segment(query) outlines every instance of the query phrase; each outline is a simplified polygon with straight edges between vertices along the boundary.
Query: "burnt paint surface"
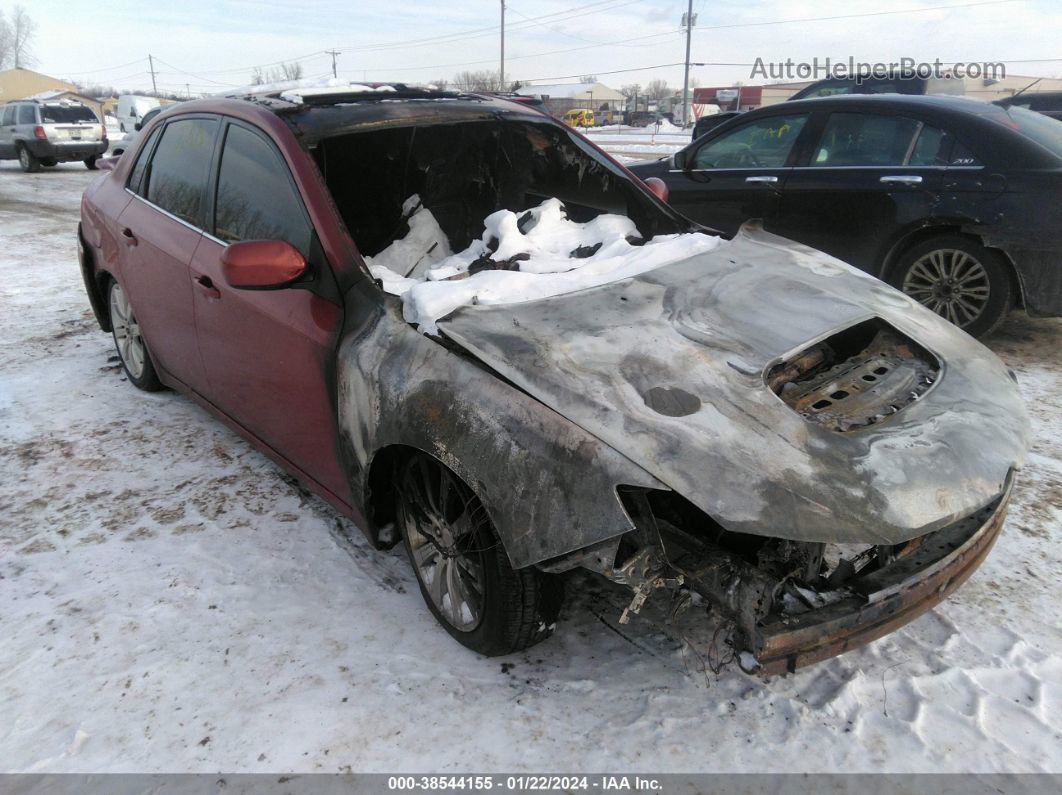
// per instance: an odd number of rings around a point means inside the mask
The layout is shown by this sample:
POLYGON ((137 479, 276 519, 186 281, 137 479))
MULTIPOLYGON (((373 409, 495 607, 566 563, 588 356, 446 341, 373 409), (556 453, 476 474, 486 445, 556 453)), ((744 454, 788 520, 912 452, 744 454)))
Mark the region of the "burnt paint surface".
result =
POLYGON ((606 444, 475 363, 414 330, 402 317, 398 300, 385 297, 376 287, 364 281, 347 295, 347 327, 338 354, 338 402, 340 423, 356 500, 367 492, 368 468, 377 452, 394 444, 426 451, 447 465, 475 490, 495 525, 513 566, 519 568, 613 537, 633 528, 618 499, 616 485, 626 484, 659 488, 663 485, 606 444))
POLYGON ((948 525, 999 497, 1011 467, 1021 466, 1028 444, 1029 424, 1016 387, 1002 363, 982 345, 893 288, 819 252, 747 226, 736 240, 711 252, 615 284, 551 300, 497 307, 465 307, 440 324, 441 330, 512 381, 623 454, 733 531, 816 542, 898 543, 948 525), (931 351, 944 363, 943 373, 929 393, 878 425, 842 435, 809 422, 788 407, 766 386, 764 374, 774 362, 837 330, 877 315, 931 351), (667 416, 647 405, 644 394, 656 388, 679 389, 701 400, 701 409, 685 416, 667 416))

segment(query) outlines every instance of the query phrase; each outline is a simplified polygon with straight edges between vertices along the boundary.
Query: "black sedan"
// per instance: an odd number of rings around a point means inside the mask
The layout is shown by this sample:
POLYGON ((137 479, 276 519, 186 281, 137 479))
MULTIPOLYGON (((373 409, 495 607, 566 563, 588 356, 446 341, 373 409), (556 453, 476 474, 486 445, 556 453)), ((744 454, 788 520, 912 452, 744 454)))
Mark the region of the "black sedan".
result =
POLYGON ((1016 303, 1036 317, 1062 314, 1062 124, 1038 113, 960 97, 880 95, 849 95, 789 102, 752 111, 716 129, 667 159, 630 166, 640 178, 659 177, 668 185, 671 205, 694 220, 733 235, 749 219, 760 219, 769 231, 816 248, 886 280, 972 334, 987 335, 1016 303))

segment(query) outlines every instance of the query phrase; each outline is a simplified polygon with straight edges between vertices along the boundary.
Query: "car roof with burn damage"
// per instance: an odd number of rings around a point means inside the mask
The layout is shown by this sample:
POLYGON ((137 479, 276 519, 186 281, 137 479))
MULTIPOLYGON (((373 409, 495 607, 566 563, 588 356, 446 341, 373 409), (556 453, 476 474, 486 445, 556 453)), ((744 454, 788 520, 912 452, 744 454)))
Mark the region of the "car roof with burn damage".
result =
POLYGON ((529 105, 490 95, 440 90, 435 88, 395 83, 369 83, 351 87, 335 87, 334 91, 294 88, 233 95, 228 98, 246 101, 276 113, 296 129, 304 143, 312 143, 319 140, 349 133, 392 127, 421 126, 508 117, 543 122, 550 118, 529 105))

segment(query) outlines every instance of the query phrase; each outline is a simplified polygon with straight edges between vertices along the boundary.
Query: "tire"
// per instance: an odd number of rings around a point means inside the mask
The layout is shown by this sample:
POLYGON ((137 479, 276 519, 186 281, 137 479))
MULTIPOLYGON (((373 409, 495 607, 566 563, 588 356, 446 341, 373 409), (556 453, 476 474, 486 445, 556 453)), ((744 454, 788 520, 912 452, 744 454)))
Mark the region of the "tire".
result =
POLYGON ((53 167, 57 165, 57 161, 53 158, 41 158, 40 161, 42 166, 47 167, 53 167))
POLYGON ((397 515, 406 550, 428 608, 443 627, 461 644, 485 656, 510 654, 532 646, 552 634, 564 594, 560 579, 531 568, 514 570, 484 508, 470 488, 438 460, 418 452, 398 467, 397 515))
POLYGON ((108 307, 112 329, 112 336, 120 361, 128 379, 135 387, 144 391, 155 392, 164 388, 154 367, 131 306, 123 289, 116 280, 112 280, 108 287, 108 307))
POLYGON ((23 171, 27 173, 36 173, 40 171, 41 167, 41 161, 24 145, 18 145, 18 158, 23 171))
POLYGON ((957 235, 942 235, 922 241, 904 252, 890 274, 889 282, 906 294, 975 337, 985 337, 998 327, 1013 305, 1014 289, 1009 268, 1000 253, 986 248, 973 240, 957 235))
POLYGON ((98 167, 97 164, 99 157, 98 155, 93 155, 83 161, 88 170, 97 170, 98 167))

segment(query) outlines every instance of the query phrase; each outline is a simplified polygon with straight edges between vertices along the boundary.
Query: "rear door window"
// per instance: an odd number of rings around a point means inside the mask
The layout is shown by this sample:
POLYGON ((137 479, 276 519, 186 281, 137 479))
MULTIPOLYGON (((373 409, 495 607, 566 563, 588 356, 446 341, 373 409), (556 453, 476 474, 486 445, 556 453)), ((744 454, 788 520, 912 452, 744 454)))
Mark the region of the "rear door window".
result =
POLYGON ((36 121, 35 106, 30 104, 18 105, 17 118, 17 124, 24 125, 37 125, 36 121))
POLYGON ((287 241, 308 258, 312 236, 312 228, 287 166, 274 146, 260 135, 236 124, 229 124, 219 169, 215 207, 214 235, 223 242, 263 239, 287 241))
POLYGON ((139 195, 145 195, 146 185, 143 181, 143 177, 148 163, 153 145, 159 136, 161 128, 153 131, 151 135, 148 139, 144 147, 140 150, 137 161, 132 169, 128 183, 128 188, 139 195))
POLYGON ((731 130, 699 148, 693 158, 693 169, 758 168, 780 168, 785 166, 788 157, 808 118, 808 114, 791 114, 793 115, 767 117, 731 130))
POLYGON ((939 128, 928 125, 923 125, 914 143, 907 164, 913 166, 946 166, 953 141, 952 137, 939 128))
POLYGON ((218 123, 217 119, 198 118, 177 120, 166 125, 151 161, 145 190, 141 187, 141 193, 147 200, 193 226, 203 227, 204 200, 218 123))
POLYGON ((915 120, 903 117, 856 113, 831 113, 826 124, 813 156, 811 165, 821 167, 875 167, 904 165, 919 123, 915 120))

